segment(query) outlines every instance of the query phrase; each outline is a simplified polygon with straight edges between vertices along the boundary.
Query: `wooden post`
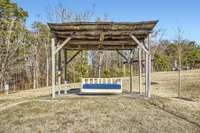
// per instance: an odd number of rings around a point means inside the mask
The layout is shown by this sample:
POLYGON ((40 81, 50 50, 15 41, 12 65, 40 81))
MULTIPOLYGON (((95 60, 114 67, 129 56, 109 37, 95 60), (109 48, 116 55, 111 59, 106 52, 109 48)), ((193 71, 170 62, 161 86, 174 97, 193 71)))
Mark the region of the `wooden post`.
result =
POLYGON ((51 92, 52 94, 52 98, 55 98, 55 38, 52 38, 52 44, 51 48, 52 52, 52 88, 51 92))
POLYGON ((130 92, 131 94, 132 86, 132 78, 131 65, 129 61, 129 65, 130 77, 130 92))
POLYGON ((148 86, 148 56, 146 52, 145 53, 145 96, 147 96, 148 86))
POLYGON ((131 35, 131 37, 138 45, 143 51, 144 49, 145 55, 145 70, 146 68, 145 73, 145 82, 146 80, 145 85, 145 96, 150 97, 150 93, 151 81, 151 69, 150 71, 151 67, 151 58, 150 51, 149 40, 149 36, 148 39, 148 43, 146 47, 145 48, 145 44, 144 42, 142 43, 133 35, 131 35))
POLYGON ((147 75, 147 97, 150 97, 151 95, 150 91, 151 93, 151 59, 150 48, 150 44, 149 35, 148 38, 147 46, 149 54, 147 56, 147 70, 148 68, 147 75))
POLYGON ((139 94, 141 94, 142 80, 142 68, 141 55, 141 48, 138 48, 138 61, 139 65, 138 63, 139 71, 139 94))
POLYGON ((61 83, 61 54, 62 50, 61 49, 58 53, 58 85, 62 84, 61 83))
POLYGON ((148 59, 148 89, 147 96, 150 97, 151 97, 151 55, 147 55, 149 56, 148 59))
POLYGON ((130 56, 129 66, 130 68, 130 93, 132 93, 132 88, 133 90, 132 86, 133 88, 132 83, 133 79, 132 78, 132 51, 131 49, 130 56))
POLYGON ((64 49, 64 83, 67 84, 67 49, 64 49))

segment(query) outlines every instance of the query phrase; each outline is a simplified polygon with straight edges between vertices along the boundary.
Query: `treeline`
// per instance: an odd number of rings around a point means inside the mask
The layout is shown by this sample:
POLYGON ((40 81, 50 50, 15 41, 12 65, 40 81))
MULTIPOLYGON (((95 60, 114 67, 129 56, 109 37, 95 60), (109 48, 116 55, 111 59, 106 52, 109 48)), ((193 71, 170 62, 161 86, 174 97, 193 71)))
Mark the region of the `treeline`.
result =
MULTIPOLYGON (((1 0, 0 5, 0 90, 2 90, 7 83, 12 90, 26 89, 37 88, 51 85, 51 37, 49 29, 47 25, 41 22, 34 22, 32 26, 32 30, 30 30, 25 27, 25 23, 28 13, 21 8, 15 3, 14 3, 9 0, 1 0)), ((80 77, 107 77, 128 76, 129 72, 129 65, 114 51, 83 51, 68 65, 68 82, 75 82, 80 81, 80 77)), ((200 56, 200 49, 199 45, 191 41, 182 39, 181 41, 178 39, 172 42, 168 40, 152 41, 151 46, 153 61, 154 71, 163 71, 172 70, 181 60, 182 68, 187 69, 192 69, 199 68, 200 56)), ((88 11, 81 13, 75 13, 64 8, 60 4, 52 9, 49 21, 54 22, 84 21, 89 21, 93 14, 94 13, 88 11)), ((96 21, 106 21, 106 18, 97 17, 96 21)), ((69 59, 75 52, 75 51, 71 51, 67 53, 69 59)), ((135 74, 137 74, 137 63, 135 62, 134 67, 135 74)), ((129 51, 122 51, 128 58, 129 51)), ((137 48, 135 51, 135 58, 137 61, 137 48)), ((62 63, 64 66, 64 61, 62 57, 62 63)))
POLYGON ((181 69, 196 69, 200 68, 200 46, 196 43, 193 41, 186 40, 182 40, 181 43, 176 40, 174 41, 165 40, 161 40, 158 45, 156 45, 152 46, 153 62, 153 67, 155 71, 165 71, 176 70, 179 64, 180 61, 181 69), (181 56, 180 58, 178 57, 181 56))

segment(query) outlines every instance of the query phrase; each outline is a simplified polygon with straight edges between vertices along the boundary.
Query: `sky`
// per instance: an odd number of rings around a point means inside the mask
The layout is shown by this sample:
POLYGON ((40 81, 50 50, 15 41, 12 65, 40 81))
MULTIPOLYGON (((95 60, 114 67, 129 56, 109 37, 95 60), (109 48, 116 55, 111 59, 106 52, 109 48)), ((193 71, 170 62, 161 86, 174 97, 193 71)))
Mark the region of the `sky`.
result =
POLYGON ((172 40, 176 38, 177 32, 177 28, 182 29, 184 38, 193 41, 200 43, 200 0, 12 0, 15 2, 21 7, 28 12, 29 16, 26 21, 27 28, 31 28, 34 21, 41 21, 47 24, 48 20, 48 13, 55 5, 62 4, 65 8, 77 13, 86 11, 90 11, 94 12, 93 20, 89 21, 94 21, 96 17, 101 17, 106 16, 110 21, 123 22, 135 22, 140 21, 159 20, 155 30, 161 30, 163 34, 163 39, 170 39, 172 40))

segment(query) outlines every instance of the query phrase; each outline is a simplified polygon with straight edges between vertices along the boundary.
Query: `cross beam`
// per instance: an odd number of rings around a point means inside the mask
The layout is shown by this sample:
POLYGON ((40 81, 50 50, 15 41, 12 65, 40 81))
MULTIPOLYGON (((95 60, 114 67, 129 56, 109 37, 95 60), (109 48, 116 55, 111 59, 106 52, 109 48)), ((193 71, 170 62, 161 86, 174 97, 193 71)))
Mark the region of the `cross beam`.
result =
MULTIPOLYGON (((132 60, 132 63, 138 63, 140 61, 138 60, 132 60)), ((122 63, 126 64, 129 63, 127 62, 129 61, 126 61, 122 63)), ((142 63, 146 61, 144 60, 143 58, 141 61, 142 63)), ((154 61, 154 59, 151 59, 151 61, 154 61)))
POLYGON ((116 50, 119 55, 124 59, 127 61, 125 62, 128 62, 128 58, 118 50, 116 50))
POLYGON ((69 60, 67 60, 66 64, 70 63, 82 50, 77 51, 69 60))

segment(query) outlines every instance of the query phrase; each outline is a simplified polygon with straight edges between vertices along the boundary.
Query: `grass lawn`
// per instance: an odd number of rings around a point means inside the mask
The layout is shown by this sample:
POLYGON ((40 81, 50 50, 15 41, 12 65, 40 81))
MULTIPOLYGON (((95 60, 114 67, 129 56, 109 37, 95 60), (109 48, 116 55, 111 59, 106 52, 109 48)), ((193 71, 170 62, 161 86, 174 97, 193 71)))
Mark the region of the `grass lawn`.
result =
POLYGON ((125 132, 129 133, 140 132, 145 133, 154 132, 159 133, 163 132, 176 133, 199 133, 200 131, 200 70, 196 70, 194 71, 186 71, 182 73, 182 83, 181 98, 176 98, 177 90, 177 72, 165 72, 153 73, 152 81, 152 97, 148 99, 137 94, 138 89, 137 84, 138 77, 134 77, 134 89, 135 93, 131 94, 127 93, 129 90, 129 82, 128 78, 124 78, 124 93, 120 95, 79 95, 71 94, 67 96, 56 98, 53 101, 49 96, 49 88, 43 88, 32 90, 23 91, 7 95, 0 96, 0 132, 58 132, 80 133, 83 132, 97 132, 101 133, 103 132, 118 133, 125 132))

